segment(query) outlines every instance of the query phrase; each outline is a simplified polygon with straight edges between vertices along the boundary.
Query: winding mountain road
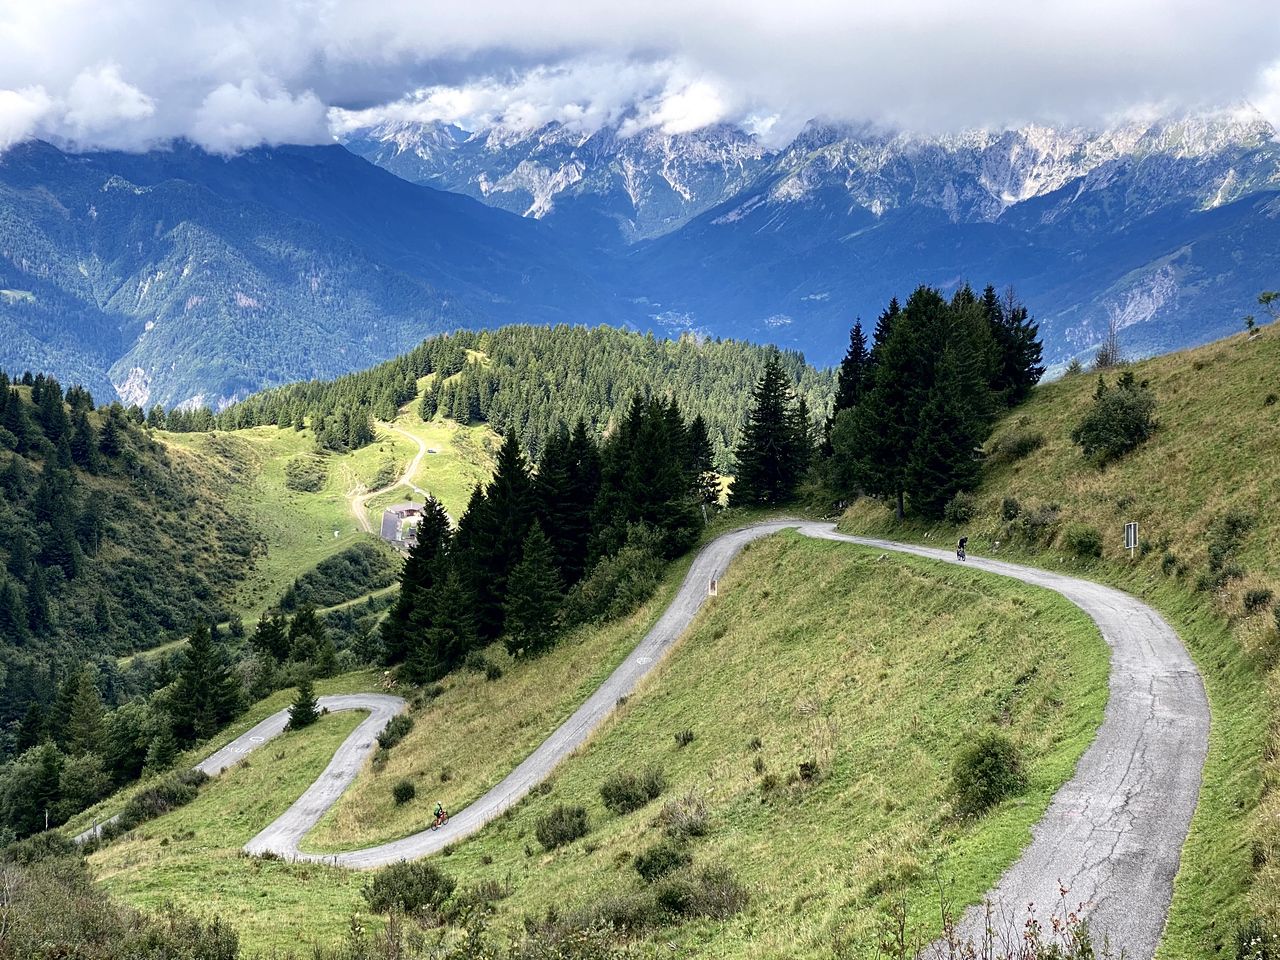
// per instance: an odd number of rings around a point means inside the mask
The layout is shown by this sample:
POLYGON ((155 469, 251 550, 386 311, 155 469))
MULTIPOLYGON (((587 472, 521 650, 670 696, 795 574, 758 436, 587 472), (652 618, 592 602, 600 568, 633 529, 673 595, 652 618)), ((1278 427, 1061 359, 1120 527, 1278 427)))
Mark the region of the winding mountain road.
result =
MULTIPOLYGON (((1208 742, 1209 710, 1199 673, 1173 630, 1148 606, 1120 591, 1069 576, 1000 561, 971 557, 967 566, 1062 593, 1094 620, 1112 651, 1108 706, 1096 737, 1033 831, 1031 842, 988 895, 999 941, 1017 944, 1031 902, 1043 921, 1060 901, 1059 886, 1069 888, 1068 908, 1081 904, 1096 940, 1104 937, 1133 960, 1153 958, 1163 931, 1182 849, 1196 805, 1208 742)), ((328 855, 302 853, 297 845, 354 779, 373 747, 375 735, 404 704, 399 698, 372 694, 320 698, 329 709, 369 709, 370 717, 343 743, 325 771, 287 811, 245 845, 246 852, 366 869, 430 855, 473 833, 519 801, 597 730, 623 696, 628 695, 664 659, 707 599, 709 581, 721 578, 744 544, 788 528, 808 536, 906 553, 946 563, 958 563, 950 551, 840 534, 831 523, 771 521, 726 533, 705 546, 695 559, 677 595, 648 634, 582 706, 498 785, 453 817, 445 827, 364 849, 328 855)), ((287 716, 282 710, 227 745, 199 766, 207 772, 218 773, 284 729, 287 716)), ((959 934, 979 941, 987 924, 983 907, 965 913, 959 934)))
POLYGON ((375 490, 352 493, 349 498, 351 512, 364 532, 373 535, 374 531, 368 515, 367 503, 373 498, 398 486, 407 486, 425 499, 430 494, 412 482, 412 478, 416 473, 427 451, 425 443, 418 437, 392 424, 386 424, 388 429, 412 441, 418 449, 416 454, 409 463, 402 475, 392 482, 375 490))

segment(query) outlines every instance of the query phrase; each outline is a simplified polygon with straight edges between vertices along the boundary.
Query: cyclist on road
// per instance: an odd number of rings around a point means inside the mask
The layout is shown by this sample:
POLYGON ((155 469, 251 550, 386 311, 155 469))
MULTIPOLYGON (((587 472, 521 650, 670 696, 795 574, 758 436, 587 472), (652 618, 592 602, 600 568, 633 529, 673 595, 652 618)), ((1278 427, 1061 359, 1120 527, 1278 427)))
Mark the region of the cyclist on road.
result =
POLYGON ((957 546, 957 556, 958 560, 962 561, 966 560, 966 550, 968 538, 967 536, 962 536, 959 540, 957 546))

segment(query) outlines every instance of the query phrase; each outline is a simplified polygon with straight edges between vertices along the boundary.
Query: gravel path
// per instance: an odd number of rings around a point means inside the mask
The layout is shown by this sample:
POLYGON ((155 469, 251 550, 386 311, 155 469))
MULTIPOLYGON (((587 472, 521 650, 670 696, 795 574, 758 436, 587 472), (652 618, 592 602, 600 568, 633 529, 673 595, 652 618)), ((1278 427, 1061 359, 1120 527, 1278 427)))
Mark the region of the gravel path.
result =
MULTIPOLYGON (((1150 960, 1163 931, 1182 848, 1197 801, 1209 730, 1209 711, 1200 676, 1174 631, 1149 607, 1127 594, 1092 582, 1029 567, 971 556, 966 566, 1057 591, 1095 620, 1111 650, 1110 696, 1102 724, 1070 781, 1058 791, 1024 852, 988 895, 998 940, 1017 943, 1031 902, 1043 921, 1060 902, 1060 887, 1068 888, 1067 907, 1081 905, 1096 938, 1106 937, 1131 960, 1150 960)), ((642 641, 580 708, 498 785, 453 817, 445 827, 356 851, 325 855, 301 853, 297 845, 358 774, 380 728, 404 706, 400 698, 369 694, 320 698, 329 709, 370 709, 370 716, 344 743, 319 779, 280 817, 249 842, 244 850, 361 869, 427 856, 475 832, 518 802, 591 736, 611 712, 665 657, 705 602, 710 582, 719 579, 746 543, 790 527, 807 536, 958 563, 951 551, 838 534, 833 524, 804 521, 770 521, 727 533, 702 548, 672 603, 642 641)), ((218 773, 282 730, 288 716, 281 710, 201 763, 205 772, 218 773)), ((982 907, 965 914, 960 934, 978 940, 987 924, 982 907)))

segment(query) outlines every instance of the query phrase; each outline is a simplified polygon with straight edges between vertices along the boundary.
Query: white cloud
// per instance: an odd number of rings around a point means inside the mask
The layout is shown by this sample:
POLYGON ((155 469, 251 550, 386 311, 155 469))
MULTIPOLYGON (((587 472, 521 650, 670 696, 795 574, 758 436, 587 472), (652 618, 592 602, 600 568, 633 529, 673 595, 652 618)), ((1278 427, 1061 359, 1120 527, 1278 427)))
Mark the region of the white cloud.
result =
POLYGON ((72 140, 79 144, 94 146, 126 145, 135 141, 135 125, 152 117, 157 112, 154 99, 124 80, 117 65, 109 64, 94 70, 83 70, 70 85, 61 124, 72 140))
POLYGON ((0 151, 5 149, 34 135, 40 122, 53 107, 52 101, 42 87, 34 86, 17 90, 0 89, 0 151))
POLYGON ((41 0, 0 2, 0 134, 9 138, 38 135, 74 145, 96 143, 143 148, 159 139, 188 135, 226 147, 316 135, 316 104, 344 108, 334 119, 349 124, 381 104, 380 115, 533 125, 557 119, 585 130, 629 118, 631 127, 683 131, 711 121, 756 119, 775 138, 813 117, 860 120, 927 131, 1028 122, 1090 124, 1153 102, 1178 110, 1225 105, 1253 96, 1275 117, 1280 114, 1275 73, 1260 79, 1280 48, 1280 22, 1273 0, 1038 0, 993 0, 964 4, 941 0, 648 0, 643 4, 583 4, 578 0, 223 0, 177 3, 167 0, 41 0))
POLYGON ((296 97, 280 90, 263 93, 253 81, 246 81, 238 85, 223 84, 207 96, 196 113, 190 134, 192 140, 213 153, 231 153, 264 144, 293 143, 311 144, 327 141, 326 108, 310 90, 296 97))
POLYGON ((1280 132, 1280 61, 1277 61, 1261 72, 1260 79, 1252 99, 1254 104, 1263 115, 1280 132))

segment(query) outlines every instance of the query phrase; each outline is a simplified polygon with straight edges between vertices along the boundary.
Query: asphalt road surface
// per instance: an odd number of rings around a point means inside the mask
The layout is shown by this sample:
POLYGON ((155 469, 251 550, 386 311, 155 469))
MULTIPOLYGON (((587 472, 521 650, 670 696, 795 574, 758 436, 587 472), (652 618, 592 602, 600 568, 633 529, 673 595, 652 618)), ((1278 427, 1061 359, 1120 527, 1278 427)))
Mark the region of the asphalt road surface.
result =
MULTIPOLYGON (((1019 943, 1030 903, 1043 923, 1062 903, 1086 917, 1096 942, 1108 939, 1114 951, 1135 960, 1152 958, 1163 931, 1182 849, 1198 797, 1209 732, 1209 711, 1200 675, 1174 631, 1148 606, 1120 591, 1069 576, 970 555, 966 566, 1062 593, 1094 620, 1112 651, 1108 706, 1096 737, 1033 831, 1032 841, 987 897, 989 907, 973 907, 960 922, 959 937, 980 941, 989 922, 999 943, 1019 943)), ((833 524, 804 521, 771 521, 726 533, 702 548, 671 605, 626 659, 577 711, 500 783, 440 828, 364 849, 328 855, 302 853, 297 845, 358 774, 384 724, 404 706, 400 698, 370 694, 320 698, 330 710, 365 709, 371 716, 344 742, 320 778, 281 816, 248 843, 244 850, 361 869, 428 856, 475 832, 516 803, 589 738, 615 708, 667 655, 708 597, 710 582, 720 579, 744 544, 787 528, 809 536, 916 555, 946 563, 960 563, 951 551, 838 534, 833 524)), ((201 763, 200 769, 216 774, 283 730, 288 713, 281 710, 201 763)))

